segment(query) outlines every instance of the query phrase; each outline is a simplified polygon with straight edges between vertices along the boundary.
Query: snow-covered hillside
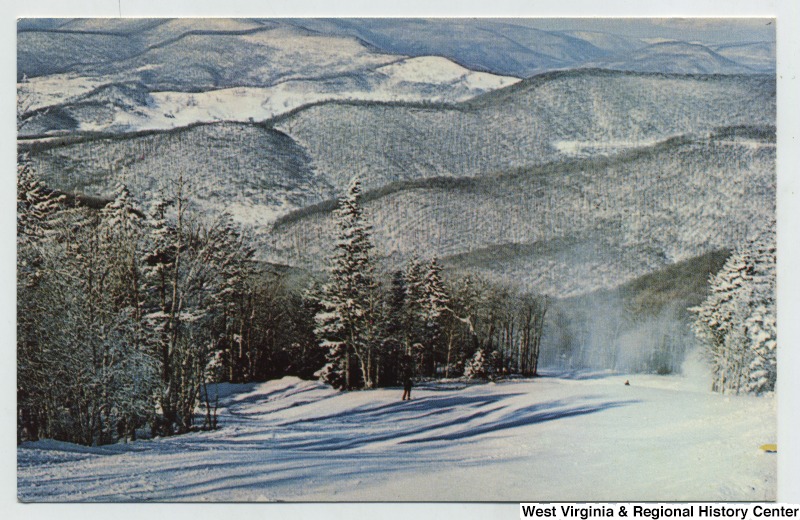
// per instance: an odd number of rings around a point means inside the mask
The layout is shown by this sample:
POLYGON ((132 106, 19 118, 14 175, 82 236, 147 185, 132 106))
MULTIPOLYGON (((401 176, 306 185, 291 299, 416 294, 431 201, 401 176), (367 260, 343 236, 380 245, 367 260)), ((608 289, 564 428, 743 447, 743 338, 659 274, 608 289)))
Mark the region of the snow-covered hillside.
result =
MULTIPOLYGON (((75 139, 29 146, 34 167, 52 187, 107 197, 120 182, 127 185, 143 205, 180 171, 191 172, 194 204, 211 215, 227 209, 238 222, 254 228, 259 258, 303 268, 323 268, 335 228, 329 209, 356 172, 369 193, 367 206, 378 254, 392 270, 421 250, 448 260, 447 264, 556 296, 575 295, 623 283, 680 260, 736 245, 753 225, 773 210, 775 81, 767 77, 688 77, 587 70, 556 73, 516 83, 463 103, 443 105, 349 101, 314 105, 263 125, 223 123, 187 127, 166 132, 75 139)), ((237 88, 201 93, 150 93, 135 84, 98 88, 71 106, 95 115, 108 110, 111 123, 54 112, 41 114, 60 123, 114 124, 114 107, 133 106, 135 110, 119 109, 120 118, 139 111, 144 119, 134 124, 185 124, 202 118, 245 118, 259 110, 262 118, 320 93, 311 87, 306 92, 299 81, 274 86, 272 101, 260 99, 266 89, 237 88)), ((389 89, 437 79, 443 84, 472 86, 480 79, 498 77, 472 73, 442 58, 416 58, 377 68, 372 77, 389 89)))
MULTIPOLYGON (((572 296, 603 288, 611 288, 670 264, 717 249, 731 247, 746 237, 754 224, 768 220, 774 201, 774 144, 764 140, 758 148, 725 140, 675 141, 610 158, 583 160, 489 177, 400 184, 371 196, 364 206, 374 227, 373 238, 379 256, 386 259, 391 271, 420 251, 444 259, 445 265, 557 297, 572 296)), ((336 224, 329 207, 321 206, 319 212, 301 211, 280 219, 266 239, 272 259, 292 265, 310 265, 323 269, 336 224)))
POLYGON ((438 176, 483 176, 527 166, 563 160, 576 154, 563 148, 563 142, 580 141, 575 147, 601 156, 624 147, 641 147, 676 136, 690 134, 705 135, 721 127, 747 125, 773 125, 775 116, 774 80, 759 76, 725 77, 668 76, 592 70, 580 70, 542 75, 484 95, 454 107, 434 107, 326 104, 299 111, 275 125, 309 152, 317 170, 327 176, 341 191, 355 172, 359 173, 366 189, 373 189, 390 182, 438 176))
POLYGON ((412 402, 401 402, 398 388, 340 394, 318 383, 289 378, 258 384, 222 387, 221 430, 96 448, 49 441, 22 444, 17 450, 19 498, 25 501, 93 501, 140 500, 194 501, 423 500, 493 501, 556 500, 670 500, 739 501, 774 500, 776 491, 776 457, 758 450, 761 444, 776 441, 775 399, 720 395, 708 392, 702 367, 688 367, 684 376, 625 376, 597 373, 465 386, 458 381, 415 388, 412 402))
POLYGON ((319 79, 292 79, 267 87, 237 87, 194 93, 174 91, 153 92, 134 99, 126 93, 132 90, 147 92, 142 84, 102 85, 97 88, 97 79, 79 78, 71 74, 37 77, 19 85, 20 95, 27 100, 25 124, 20 128, 20 136, 44 135, 64 129, 59 123, 66 117, 74 121, 73 131, 114 132, 129 132, 178 128, 198 123, 221 121, 242 122, 262 121, 284 114, 302 106, 323 101, 348 100, 391 102, 461 102, 492 90, 512 85, 520 79, 468 70, 444 58, 428 56, 400 60, 373 70, 319 79), (117 95, 109 97, 109 90, 117 91, 117 95))

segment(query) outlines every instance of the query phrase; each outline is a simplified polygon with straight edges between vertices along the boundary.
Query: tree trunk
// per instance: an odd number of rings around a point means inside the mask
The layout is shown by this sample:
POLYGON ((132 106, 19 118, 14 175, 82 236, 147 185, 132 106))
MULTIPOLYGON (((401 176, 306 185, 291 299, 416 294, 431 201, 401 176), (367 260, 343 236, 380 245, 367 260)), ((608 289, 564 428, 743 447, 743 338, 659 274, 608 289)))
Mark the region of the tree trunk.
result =
POLYGON ((450 377, 450 371, 451 359, 453 340, 453 334, 451 330, 448 336, 448 344, 446 361, 445 370, 445 377, 446 379, 450 377))

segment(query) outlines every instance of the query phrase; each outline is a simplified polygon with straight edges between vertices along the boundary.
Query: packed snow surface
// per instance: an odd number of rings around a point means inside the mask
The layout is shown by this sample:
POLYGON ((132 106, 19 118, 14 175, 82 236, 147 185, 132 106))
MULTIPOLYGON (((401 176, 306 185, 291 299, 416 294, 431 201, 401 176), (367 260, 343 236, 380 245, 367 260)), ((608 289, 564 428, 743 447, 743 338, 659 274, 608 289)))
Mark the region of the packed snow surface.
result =
POLYGON ((49 441, 22 444, 18 449, 18 494, 22 501, 253 501, 276 500, 299 501, 522 501, 669 500, 738 501, 774 500, 776 495, 776 456, 759 450, 760 444, 776 442, 775 398, 711 394, 691 376, 625 376, 597 373, 551 375, 535 379, 471 385, 456 381, 421 385, 413 390, 413 401, 400 401, 400 389, 340 393, 321 384, 289 377, 261 384, 221 385, 221 428, 215 431, 94 448, 49 441))

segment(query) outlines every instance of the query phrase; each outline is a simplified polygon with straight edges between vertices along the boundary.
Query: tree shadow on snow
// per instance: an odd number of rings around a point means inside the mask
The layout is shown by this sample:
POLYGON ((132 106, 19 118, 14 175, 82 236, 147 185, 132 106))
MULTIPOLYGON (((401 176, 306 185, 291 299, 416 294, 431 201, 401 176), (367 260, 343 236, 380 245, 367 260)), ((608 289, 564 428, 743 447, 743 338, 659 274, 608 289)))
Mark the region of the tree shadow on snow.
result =
POLYGON ((337 438, 331 437, 296 443, 288 448, 293 449, 323 451, 335 451, 352 449, 380 442, 396 440, 401 438, 450 427, 479 419, 502 408, 497 407, 475 412, 466 416, 461 415, 447 420, 399 430, 361 435, 355 432, 337 438))
POLYGON ((634 403, 641 402, 636 400, 626 400, 576 406, 565 408, 559 408, 564 405, 562 401, 538 404, 515 410, 496 421, 488 423, 471 426, 458 431, 421 438, 411 439, 399 442, 403 444, 422 443, 426 442, 460 440, 488 433, 492 433, 517 427, 590 414, 634 403))
POLYGON ((511 397, 522 395, 518 393, 510 393, 473 396, 474 395, 463 395, 417 398, 410 401, 397 401, 347 409, 328 415, 309 417, 282 423, 279 426, 287 426, 330 421, 335 422, 338 418, 347 422, 360 423, 367 420, 379 419, 383 421, 389 420, 406 421, 414 418, 409 416, 416 412, 435 412, 444 413, 460 407, 470 407, 475 408, 496 403, 511 397))

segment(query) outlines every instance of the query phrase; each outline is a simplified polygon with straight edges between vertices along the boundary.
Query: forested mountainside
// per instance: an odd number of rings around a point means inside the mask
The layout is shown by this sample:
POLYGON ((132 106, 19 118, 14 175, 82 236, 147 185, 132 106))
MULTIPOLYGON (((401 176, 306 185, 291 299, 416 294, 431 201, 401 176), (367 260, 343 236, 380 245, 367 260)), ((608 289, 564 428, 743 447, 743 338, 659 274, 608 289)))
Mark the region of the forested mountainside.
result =
MULTIPOLYGON (((190 175, 196 202, 206 208, 228 208, 241 223, 260 225, 255 234, 266 234, 270 222, 297 209, 305 216, 310 205, 335 200, 354 174, 359 176, 367 189, 378 190, 404 180, 443 184, 441 177, 480 179, 486 177, 525 178, 514 171, 566 161, 562 167, 552 166, 551 185, 559 184, 560 171, 569 171, 579 158, 637 156, 637 152, 619 154, 642 147, 644 155, 676 145, 675 136, 704 141, 715 134, 715 157, 731 153, 734 163, 719 167, 737 169, 735 155, 748 156, 748 143, 735 145, 733 141, 762 142, 770 148, 775 114, 774 79, 764 77, 671 76, 600 71, 582 71, 547 75, 492 92, 465 103, 434 105, 362 102, 322 103, 303 108, 265 123, 197 125, 168 132, 148 132, 126 135, 85 136, 25 144, 38 171, 57 188, 108 195, 118 183, 125 183, 144 199, 180 170, 190 175)), ((511 236, 482 245, 486 247, 520 241, 511 236)), ((460 254, 478 247, 444 250, 442 254, 460 254)), ((535 239, 528 232, 520 231, 528 244, 535 239)), ((538 196, 525 204, 542 206, 538 196)), ((563 196, 551 192, 550 198, 557 201, 563 196)), ((684 152, 677 160, 687 164, 684 152)), ((590 162, 578 168, 594 168, 590 162)))
POLYGON ((623 149, 644 146, 672 137, 688 134, 707 134, 719 127, 746 125, 773 125, 775 116, 775 80, 767 77, 666 76, 589 70, 549 74, 494 91, 454 107, 429 108, 363 104, 323 104, 300 111, 279 121, 276 126, 308 150, 317 169, 332 178, 333 185, 343 187, 352 175, 359 174, 367 189, 376 188, 388 182, 436 176, 480 176, 563 159, 575 155, 604 155, 623 149))
MULTIPOLYGON (((486 177, 400 183, 366 196, 365 210, 374 224, 374 236, 379 255, 394 265, 421 251, 444 259, 453 268, 478 271, 492 278, 522 284, 530 289, 561 297, 613 286, 666 265, 721 248, 731 247, 765 224, 774 211, 775 181, 774 173, 775 147, 770 138, 735 139, 723 132, 714 138, 699 140, 678 139, 608 158, 581 159, 486 177)), ((334 230, 329 210, 324 205, 316 211, 300 212, 280 220, 268 238, 271 252, 287 263, 314 265, 316 259, 325 257, 327 238, 334 230)))

